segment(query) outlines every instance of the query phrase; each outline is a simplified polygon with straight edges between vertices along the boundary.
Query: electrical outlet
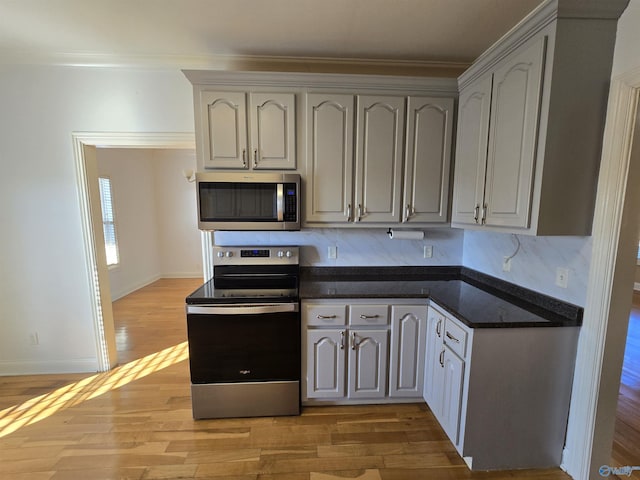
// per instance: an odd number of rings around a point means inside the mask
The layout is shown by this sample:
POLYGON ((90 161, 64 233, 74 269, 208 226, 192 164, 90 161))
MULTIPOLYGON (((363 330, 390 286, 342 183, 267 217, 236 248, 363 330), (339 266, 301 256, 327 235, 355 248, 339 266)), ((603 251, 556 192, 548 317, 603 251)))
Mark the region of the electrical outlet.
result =
POLYGON ((433 246, 429 245, 425 245, 423 251, 423 257, 426 258, 432 258, 433 256, 433 246))
POLYGON ((502 270, 506 272, 509 272, 511 269, 511 257, 509 257, 505 256, 504 258, 503 256, 502 270))
POLYGON ((568 287, 568 283, 569 269, 565 268, 558 267, 556 271, 556 282, 555 280, 556 285, 562 288, 566 288, 568 287))
POLYGON ((333 245, 335 246, 329 246, 328 249, 328 259, 336 259, 337 257, 337 246, 333 245))

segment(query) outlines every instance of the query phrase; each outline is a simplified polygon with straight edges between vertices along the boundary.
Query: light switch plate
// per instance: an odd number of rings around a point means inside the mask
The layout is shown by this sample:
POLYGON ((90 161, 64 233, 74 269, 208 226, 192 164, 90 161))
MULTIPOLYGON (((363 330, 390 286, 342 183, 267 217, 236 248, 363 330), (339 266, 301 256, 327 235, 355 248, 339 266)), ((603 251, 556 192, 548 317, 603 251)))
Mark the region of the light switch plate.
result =
POLYGON ((336 259, 337 257, 337 246, 333 245, 335 246, 329 246, 328 249, 328 253, 327 255, 329 259, 336 259))
POLYGON ((426 258, 432 258, 433 256, 433 246, 431 245, 425 245, 423 251, 423 257, 426 258))

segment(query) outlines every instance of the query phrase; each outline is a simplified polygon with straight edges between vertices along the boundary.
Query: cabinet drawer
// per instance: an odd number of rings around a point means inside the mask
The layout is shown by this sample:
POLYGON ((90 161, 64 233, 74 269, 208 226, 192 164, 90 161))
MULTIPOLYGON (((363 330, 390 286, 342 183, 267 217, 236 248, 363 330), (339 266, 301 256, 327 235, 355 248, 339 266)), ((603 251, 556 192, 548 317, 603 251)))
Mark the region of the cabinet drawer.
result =
POLYGON ((346 305, 333 305, 307 304, 304 309, 304 314, 306 315, 307 325, 318 326, 337 326, 346 324, 346 305))
POLYGON ((349 305, 349 324, 361 326, 370 325, 388 325, 388 305, 349 305))
POLYGON ((445 344, 449 346, 451 350, 455 352, 460 358, 465 359, 466 347, 467 333, 459 326, 448 318, 445 321, 443 340, 445 344))

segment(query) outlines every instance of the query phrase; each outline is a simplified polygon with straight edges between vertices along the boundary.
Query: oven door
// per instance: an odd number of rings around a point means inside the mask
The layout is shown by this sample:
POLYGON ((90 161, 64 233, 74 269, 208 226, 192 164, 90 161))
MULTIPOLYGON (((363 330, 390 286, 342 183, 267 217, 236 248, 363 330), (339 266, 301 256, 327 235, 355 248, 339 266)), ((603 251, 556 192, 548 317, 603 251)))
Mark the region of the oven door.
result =
POLYGON ((187 322, 191 383, 196 384, 296 381, 300 380, 301 341, 299 304, 295 303, 267 304, 195 305, 187 305, 187 322))

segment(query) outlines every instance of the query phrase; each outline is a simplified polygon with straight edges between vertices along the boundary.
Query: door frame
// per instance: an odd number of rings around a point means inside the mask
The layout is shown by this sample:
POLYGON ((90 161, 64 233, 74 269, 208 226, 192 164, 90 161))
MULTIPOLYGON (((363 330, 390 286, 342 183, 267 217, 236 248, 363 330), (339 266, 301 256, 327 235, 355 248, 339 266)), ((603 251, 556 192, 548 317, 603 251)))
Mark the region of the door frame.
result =
POLYGON ((104 250, 104 237, 102 229, 96 227, 101 222, 98 185, 96 152, 97 148, 134 148, 157 149, 195 149, 195 133, 157 133, 145 132, 139 133, 117 132, 72 132, 73 152, 75 165, 77 189, 79 201, 87 279, 90 290, 90 299, 96 346, 98 371, 108 371, 117 364, 117 357, 108 272, 104 250))
POLYGON ((593 243, 584 317, 578 344, 566 443, 562 467, 575 479, 599 478, 599 467, 610 463, 618 395, 626 338, 636 264, 635 259, 640 221, 636 199, 640 196, 634 193, 640 183, 640 126, 637 121, 640 92, 640 67, 612 78, 606 120, 593 226, 593 243), (634 135, 637 143, 633 149, 634 135))

